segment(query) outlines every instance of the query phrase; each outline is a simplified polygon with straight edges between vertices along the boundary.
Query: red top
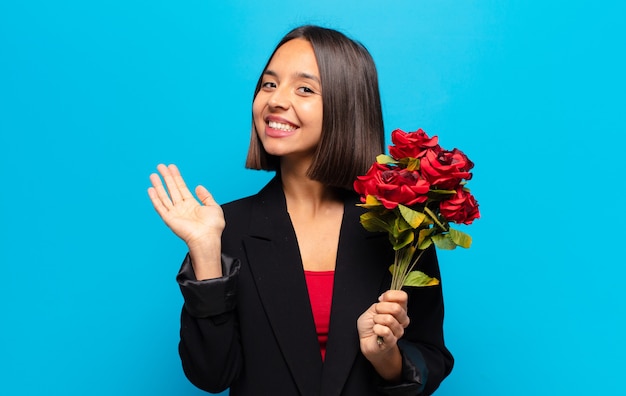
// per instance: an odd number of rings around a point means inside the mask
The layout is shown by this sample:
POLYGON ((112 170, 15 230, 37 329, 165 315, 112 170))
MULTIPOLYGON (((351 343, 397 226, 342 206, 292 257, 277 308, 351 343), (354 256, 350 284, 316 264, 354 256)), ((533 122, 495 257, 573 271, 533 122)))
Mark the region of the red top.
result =
POLYGON ((334 271, 304 271, 315 324, 321 351, 322 359, 325 360, 326 346, 328 337, 334 278, 334 271))

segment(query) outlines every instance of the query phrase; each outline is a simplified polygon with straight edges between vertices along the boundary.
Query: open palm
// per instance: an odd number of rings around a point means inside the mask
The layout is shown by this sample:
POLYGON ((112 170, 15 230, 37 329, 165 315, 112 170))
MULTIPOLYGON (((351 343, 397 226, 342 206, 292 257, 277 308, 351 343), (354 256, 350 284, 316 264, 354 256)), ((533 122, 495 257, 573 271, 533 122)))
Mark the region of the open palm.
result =
POLYGON ((149 175, 152 186, 147 190, 154 208, 169 228, 189 246, 201 243, 208 238, 220 238, 225 224, 223 211, 206 188, 198 186, 195 191, 198 198, 196 199, 187 187, 177 167, 173 164, 168 166, 161 164, 156 167, 162 177, 155 173, 149 175), (161 177, 165 183, 164 187, 161 177))

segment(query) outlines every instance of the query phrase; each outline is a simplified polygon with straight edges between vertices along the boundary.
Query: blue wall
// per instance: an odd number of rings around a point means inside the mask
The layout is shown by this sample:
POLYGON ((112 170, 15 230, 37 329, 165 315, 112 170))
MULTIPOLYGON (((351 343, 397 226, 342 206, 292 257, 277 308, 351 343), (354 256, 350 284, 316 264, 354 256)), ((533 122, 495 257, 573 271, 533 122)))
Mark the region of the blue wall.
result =
POLYGON ((8 395, 200 395, 183 377, 176 350, 181 299, 174 278, 185 249, 154 214, 146 194, 148 176, 158 162, 177 162, 191 185, 204 183, 221 203, 256 191, 270 175, 242 169, 249 134, 251 93, 258 74, 275 42, 293 26, 311 22, 337 28, 365 43, 378 63, 387 129, 422 129, 439 136, 443 147, 461 147, 477 165, 470 186, 481 204, 482 218, 467 230, 475 239, 472 249, 441 254, 447 310, 445 334, 458 363, 438 395, 616 395, 622 391, 626 298, 624 291, 624 195, 622 139, 625 132, 625 38, 623 2, 452 0, 422 1, 316 1, 314 5, 268 1, 205 1, 73 0, 45 1, 2 1, 0 14, 0 393, 8 395))

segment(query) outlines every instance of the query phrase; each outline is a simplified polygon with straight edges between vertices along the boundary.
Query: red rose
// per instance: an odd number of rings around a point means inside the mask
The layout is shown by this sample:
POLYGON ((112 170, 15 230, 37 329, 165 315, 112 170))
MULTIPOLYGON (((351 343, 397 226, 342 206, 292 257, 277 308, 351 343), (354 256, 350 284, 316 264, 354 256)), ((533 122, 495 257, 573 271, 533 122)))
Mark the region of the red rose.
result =
POLYGON ((400 204, 410 206, 419 203, 424 203, 427 199, 427 194, 430 187, 428 182, 420 177, 417 172, 399 168, 374 163, 365 176, 358 176, 354 184, 355 191, 361 194, 361 201, 364 202, 367 195, 371 195, 377 198, 383 205, 386 209, 394 209, 400 204))
POLYGON ((355 191, 361 195, 361 200, 364 204, 367 195, 377 196, 378 190, 378 185, 382 184, 382 172, 392 169, 387 165, 383 165, 375 161, 366 174, 362 176, 358 176, 353 185, 355 191))
POLYGON ((447 220, 459 224, 463 223, 469 225, 476 219, 480 217, 480 215, 477 202, 472 194, 461 186, 456 189, 456 194, 451 198, 440 203, 440 214, 447 220))
POLYGON ((452 190, 457 189, 458 185, 463 179, 467 180, 471 179, 472 175, 469 171, 474 165, 463 152, 455 148, 451 151, 440 150, 442 151, 427 150, 425 154, 420 160, 420 171, 424 178, 436 189, 452 190))
POLYGON ((392 143, 395 145, 389 146, 389 151, 391 156, 396 159, 407 158, 405 157, 419 158, 424 155, 425 151, 428 149, 439 151, 438 138, 436 135, 430 139, 422 129, 418 129, 417 131, 408 133, 396 128, 392 133, 391 136, 392 143))

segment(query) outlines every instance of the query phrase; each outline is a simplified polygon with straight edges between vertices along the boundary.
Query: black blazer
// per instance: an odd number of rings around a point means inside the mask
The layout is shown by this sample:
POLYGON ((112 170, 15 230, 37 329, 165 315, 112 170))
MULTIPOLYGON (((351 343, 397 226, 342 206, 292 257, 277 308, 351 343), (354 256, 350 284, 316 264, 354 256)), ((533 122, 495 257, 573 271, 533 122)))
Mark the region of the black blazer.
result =
MULTIPOLYGON (((222 240, 224 278, 196 282, 188 256, 177 278, 185 300, 182 312, 179 351, 186 377, 195 385, 210 392, 219 392, 229 387, 231 396, 244 395, 411 395, 432 393, 452 369, 453 359, 444 344, 442 331, 443 309, 441 287, 408 288, 410 324, 399 344, 404 359, 402 384, 385 383, 361 353, 356 326, 357 319, 390 285, 388 266, 393 262, 393 253, 386 235, 367 232, 358 221, 363 209, 356 206, 359 197, 346 191, 344 213, 339 240, 326 359, 322 361, 295 232, 288 214, 279 175, 256 195, 223 205, 226 222, 222 240)), ((432 276, 440 277, 435 253, 433 249, 421 258, 421 269, 432 276)))

